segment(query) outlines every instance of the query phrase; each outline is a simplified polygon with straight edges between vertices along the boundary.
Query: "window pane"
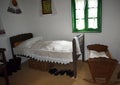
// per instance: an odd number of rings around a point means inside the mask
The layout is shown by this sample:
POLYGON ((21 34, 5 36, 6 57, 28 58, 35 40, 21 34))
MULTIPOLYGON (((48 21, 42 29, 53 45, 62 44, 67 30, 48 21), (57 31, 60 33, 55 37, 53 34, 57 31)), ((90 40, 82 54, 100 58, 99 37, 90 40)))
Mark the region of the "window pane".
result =
POLYGON ((85 8, 84 4, 84 0, 76 0, 76 18, 84 18, 84 6, 85 8))
POLYGON ((76 26, 77 30, 81 30, 84 29, 84 12, 85 4, 85 0, 75 0, 76 2, 76 20, 77 18, 76 22, 76 26))
POLYGON ((97 29, 97 19, 89 19, 88 22, 88 28, 89 28, 92 29, 90 28, 97 29))
POLYGON ((81 30, 85 28, 84 24, 84 20, 76 20, 76 28, 79 30, 81 30))
POLYGON ((97 7, 98 6, 97 2, 98 4, 98 0, 88 0, 88 7, 97 7))
POLYGON ((76 5, 76 9, 79 9, 84 10, 85 6, 84 2, 86 1, 84 0, 75 0, 76 5))
POLYGON ((97 8, 91 8, 89 9, 88 10, 88 17, 97 17, 97 8))
POLYGON ((84 18, 84 10, 76 10, 76 18, 80 18, 78 19, 83 18, 84 18))

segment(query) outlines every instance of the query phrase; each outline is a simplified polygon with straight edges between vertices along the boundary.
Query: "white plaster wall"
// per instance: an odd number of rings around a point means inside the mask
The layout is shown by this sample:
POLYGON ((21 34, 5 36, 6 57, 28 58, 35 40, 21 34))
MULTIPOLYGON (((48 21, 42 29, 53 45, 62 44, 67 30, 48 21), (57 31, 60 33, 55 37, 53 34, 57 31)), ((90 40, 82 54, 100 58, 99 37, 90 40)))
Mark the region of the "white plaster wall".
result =
MULTIPOLYGON (((4 47, 8 49, 7 50, 6 54, 9 59, 11 56, 11 52, 8 38, 13 35, 26 32, 31 32, 36 36, 40 35, 41 37, 42 35, 45 40, 50 40, 63 39, 72 40, 73 36, 74 36, 79 33, 72 33, 71 8, 71 0, 52 0, 55 10, 54 8, 54 13, 51 15, 47 15, 41 16, 41 13, 40 8, 41 8, 40 4, 40 0, 17 0, 18 2, 19 7, 22 9, 22 14, 18 15, 12 14, 7 12, 7 8, 9 4, 9 0, 0 0, 0 15, 2 19, 3 24, 6 31, 6 35, 4 35, 0 36, 0 47, 4 47)), ((109 49, 114 58, 117 58, 120 62, 120 39, 119 35, 120 29, 120 10, 119 12, 120 7, 119 2, 120 4, 120 0, 103 0, 103 11, 102 32, 100 33, 85 33, 85 49, 87 44, 96 43, 105 44, 109 46, 109 49)), ((86 58, 87 56, 87 48, 86 50, 86 58)))
POLYGON ((8 6, 9 4, 9 0, 0 0, 0 16, 2 20, 3 25, 6 32, 6 34, 1 36, 0 34, 0 47, 6 48, 6 53, 5 51, 7 58, 8 59, 12 58, 10 45, 9 38, 10 36, 15 35, 20 33, 29 32, 29 26, 27 18, 26 20, 26 15, 23 14, 19 15, 12 14, 8 12, 7 11, 8 6))

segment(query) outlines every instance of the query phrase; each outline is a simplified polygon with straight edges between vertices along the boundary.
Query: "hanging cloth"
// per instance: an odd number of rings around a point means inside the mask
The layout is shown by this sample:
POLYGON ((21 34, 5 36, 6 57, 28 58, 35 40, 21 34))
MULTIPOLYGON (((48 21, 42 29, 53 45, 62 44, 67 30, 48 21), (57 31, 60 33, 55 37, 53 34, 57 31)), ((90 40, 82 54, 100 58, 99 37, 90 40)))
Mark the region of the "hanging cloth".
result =
POLYGON ((10 3, 8 8, 7 11, 12 13, 19 14, 23 12, 21 10, 18 6, 18 4, 16 0, 10 0, 10 3))

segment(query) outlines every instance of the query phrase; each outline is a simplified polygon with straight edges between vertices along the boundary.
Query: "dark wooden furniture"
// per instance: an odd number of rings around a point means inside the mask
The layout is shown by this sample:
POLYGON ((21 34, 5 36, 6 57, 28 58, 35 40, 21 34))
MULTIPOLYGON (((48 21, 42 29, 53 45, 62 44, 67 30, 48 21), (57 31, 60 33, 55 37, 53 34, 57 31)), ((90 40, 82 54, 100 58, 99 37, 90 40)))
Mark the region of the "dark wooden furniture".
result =
MULTIPOLYGON (((13 49, 16 45, 16 43, 21 42, 22 42, 28 39, 33 38, 33 34, 31 33, 23 33, 25 34, 21 34, 10 37, 10 41, 12 53, 13 57, 16 58, 16 54, 15 56, 13 49)), ((73 54, 72 52, 73 56, 73 66, 74 76, 76 79, 77 73, 77 63, 78 57, 81 55, 77 55, 76 52, 76 43, 74 38, 72 42, 73 42, 73 54)), ((78 37, 78 39, 80 46, 81 50, 80 48, 82 55, 82 61, 84 61, 84 35, 81 37, 80 35, 76 36, 78 37)), ((28 55, 27 57, 29 57, 28 55)), ((25 57, 26 57, 26 56, 25 55, 25 57)))
POLYGON ((120 72, 119 70, 117 77, 117 79, 120 79, 120 72))
POLYGON ((4 51, 6 50, 4 48, 0 48, 0 72, 4 73, 4 76, 6 85, 9 85, 9 80, 7 70, 7 64, 5 55, 4 51))
POLYGON ((88 59, 88 63, 90 71, 92 75, 93 80, 95 83, 98 79, 98 81, 100 80, 104 81, 102 82, 107 84, 109 81, 113 73, 113 71, 114 71, 116 66, 118 62, 116 59, 104 58, 105 57, 101 57, 97 58, 92 58, 88 59))
POLYGON ((108 49, 108 46, 99 44, 91 44, 93 45, 89 45, 87 46, 88 50, 94 50, 100 52, 104 51, 107 55, 109 58, 107 58, 100 56, 97 58, 90 58, 87 60, 88 62, 89 67, 92 77, 94 83, 97 83, 95 82, 99 81, 106 84, 108 83, 114 71, 116 66, 118 63, 118 61, 117 60, 112 58, 108 49))
POLYGON ((10 37, 10 42, 12 54, 13 58, 16 59, 16 57, 14 53, 13 48, 16 47, 16 43, 22 42, 33 37, 33 34, 31 33, 23 33, 25 34, 21 34, 14 36, 10 37))
POLYGON ((112 57, 108 49, 108 46, 107 45, 97 44, 92 44, 87 46, 88 51, 93 50, 100 52, 105 52, 108 57, 111 58, 112 58, 112 57))

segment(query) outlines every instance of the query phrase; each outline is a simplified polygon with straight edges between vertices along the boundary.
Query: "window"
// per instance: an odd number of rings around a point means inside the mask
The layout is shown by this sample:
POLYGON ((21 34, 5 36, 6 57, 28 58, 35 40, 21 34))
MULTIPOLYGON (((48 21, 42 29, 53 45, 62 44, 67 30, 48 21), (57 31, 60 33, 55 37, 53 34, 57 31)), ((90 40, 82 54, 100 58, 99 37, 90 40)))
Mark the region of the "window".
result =
POLYGON ((72 26, 73 32, 101 32, 102 22, 102 0, 73 0, 71 1, 72 5, 72 26))

